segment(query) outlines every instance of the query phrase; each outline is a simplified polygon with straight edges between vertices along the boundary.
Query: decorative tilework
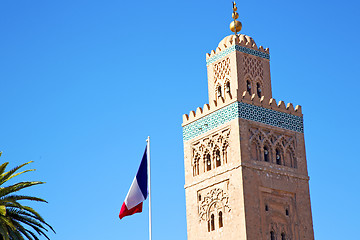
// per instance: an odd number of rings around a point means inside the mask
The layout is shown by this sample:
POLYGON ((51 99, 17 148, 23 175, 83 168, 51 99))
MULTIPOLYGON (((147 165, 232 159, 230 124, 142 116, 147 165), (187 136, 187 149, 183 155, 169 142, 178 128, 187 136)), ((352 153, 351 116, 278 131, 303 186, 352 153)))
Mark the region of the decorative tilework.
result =
POLYGON ((252 49, 247 48, 242 46, 237 45, 233 45, 219 53, 211 57, 206 61, 206 65, 208 66, 210 64, 218 60, 232 52, 236 50, 237 51, 249 54, 255 56, 261 57, 266 59, 270 59, 270 55, 266 53, 252 49))
POLYGON ((238 108, 237 103, 233 103, 233 104, 227 106, 218 110, 218 111, 212 113, 190 124, 183 127, 183 137, 184 141, 190 140, 191 139, 202 134, 203 133, 213 129, 221 125, 234 119, 238 116, 238 108))
POLYGON ((267 59, 270 59, 270 55, 266 53, 263 53, 263 52, 252 49, 247 48, 242 46, 235 45, 235 49, 240 52, 246 53, 251 55, 256 56, 267 59))
POLYGON ((281 112, 274 110, 245 103, 241 102, 238 102, 238 117, 244 119, 258 122, 290 130, 298 132, 303 133, 303 118, 301 117, 286 113, 281 112))
POLYGON ((215 128, 224 124, 238 117, 244 119, 258 122, 298 132, 303 133, 303 118, 301 117, 281 112, 274 110, 261 107, 241 102, 236 102, 231 104, 196 121, 183 127, 183 140, 187 141, 215 128))
POLYGON ((235 45, 233 45, 228 48, 227 48, 219 53, 211 57, 206 61, 207 65, 208 65, 218 60, 232 52, 235 51, 235 45))

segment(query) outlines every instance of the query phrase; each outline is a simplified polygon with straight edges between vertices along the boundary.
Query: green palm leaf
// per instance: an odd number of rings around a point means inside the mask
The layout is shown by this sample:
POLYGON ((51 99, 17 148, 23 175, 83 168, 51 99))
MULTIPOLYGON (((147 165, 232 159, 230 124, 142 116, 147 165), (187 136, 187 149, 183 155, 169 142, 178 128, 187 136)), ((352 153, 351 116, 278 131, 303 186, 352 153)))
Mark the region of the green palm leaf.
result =
POLYGON ((21 224, 16 221, 14 221, 14 224, 18 230, 20 232, 28 239, 35 240, 39 240, 39 239, 35 234, 28 230, 24 228, 21 224))
POLYGON ((7 227, 0 219, 0 233, 3 239, 5 240, 9 240, 9 233, 7 229, 7 227))
POLYGON ((34 161, 30 161, 28 162, 16 167, 9 171, 0 175, 0 185, 1 185, 5 182, 23 173, 31 171, 34 171, 34 169, 26 170, 22 172, 15 174, 14 173, 18 170, 24 166, 28 165, 28 164, 33 162, 34 161))
POLYGON ((27 200, 41 202, 46 202, 47 204, 47 201, 43 199, 36 197, 27 196, 23 195, 7 195, 9 196, 1 197, 0 200, 0 206, 3 203, 7 202, 11 202, 21 200, 27 200))
POLYGON ((23 204, 24 201, 44 202, 47 203, 47 201, 39 197, 16 194, 18 191, 37 185, 44 184, 44 182, 36 181, 28 181, 15 183, 11 185, 5 186, 3 185, 9 181, 20 175, 28 172, 35 171, 35 169, 31 169, 22 171, 19 171, 21 168, 33 162, 31 161, 20 165, 6 172, 6 168, 10 163, 6 162, 0 165, 0 240, 39 240, 39 236, 42 236, 50 240, 47 235, 48 229, 49 229, 55 233, 54 229, 45 221, 37 211, 29 206, 23 204))
POLYGON ((4 188, 0 188, 0 197, 6 196, 8 194, 13 193, 32 186, 40 184, 44 184, 44 182, 40 182, 36 181, 37 182, 23 182, 17 183, 15 184, 4 188))
POLYGON ((8 209, 8 213, 10 216, 14 214, 27 216, 35 219, 45 224, 46 223, 42 217, 41 216, 37 216, 29 212, 19 209, 10 208, 12 209, 8 209))
POLYGON ((0 176, 3 174, 6 168, 9 163, 7 162, 0 165, 0 176))

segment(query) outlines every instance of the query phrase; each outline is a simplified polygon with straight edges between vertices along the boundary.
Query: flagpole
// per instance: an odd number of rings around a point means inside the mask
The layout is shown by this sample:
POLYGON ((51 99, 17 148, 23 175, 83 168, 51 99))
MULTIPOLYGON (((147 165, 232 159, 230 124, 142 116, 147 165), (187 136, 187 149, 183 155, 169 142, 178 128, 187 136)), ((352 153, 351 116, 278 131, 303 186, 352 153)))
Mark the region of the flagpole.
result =
POLYGON ((152 240, 152 231, 151 218, 152 220, 151 213, 151 177, 150 160, 150 139, 149 135, 146 141, 147 141, 147 157, 148 175, 148 180, 149 198, 149 240, 152 240))

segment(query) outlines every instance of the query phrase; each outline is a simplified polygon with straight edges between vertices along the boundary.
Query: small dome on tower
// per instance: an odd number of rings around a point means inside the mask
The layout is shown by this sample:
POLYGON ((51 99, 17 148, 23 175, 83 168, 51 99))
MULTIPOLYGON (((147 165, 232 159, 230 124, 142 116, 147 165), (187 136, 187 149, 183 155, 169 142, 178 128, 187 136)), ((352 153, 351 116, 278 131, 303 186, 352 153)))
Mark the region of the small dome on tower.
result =
MULTIPOLYGON (((235 36, 234 34, 233 34, 226 37, 219 43, 218 47, 222 49, 223 49, 225 44, 227 47, 233 44, 235 36)), ((239 42, 243 41, 243 43, 245 46, 248 42, 250 46, 256 45, 255 42, 252 37, 242 34, 235 35, 239 37, 239 42)))

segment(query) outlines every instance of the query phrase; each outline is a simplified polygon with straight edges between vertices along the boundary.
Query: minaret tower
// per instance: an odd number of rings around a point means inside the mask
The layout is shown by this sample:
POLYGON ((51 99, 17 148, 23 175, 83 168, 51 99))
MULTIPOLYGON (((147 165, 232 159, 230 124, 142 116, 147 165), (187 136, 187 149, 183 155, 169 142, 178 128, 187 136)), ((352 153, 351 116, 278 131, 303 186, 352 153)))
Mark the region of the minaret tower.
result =
POLYGON ((224 38, 215 50, 206 56, 208 76, 208 89, 209 103, 183 116, 183 128, 186 201, 188 240, 226 239, 231 240, 309 240, 314 239, 304 138, 303 127, 303 116, 299 105, 294 108, 291 103, 286 104, 282 101, 276 102, 272 95, 270 72, 270 59, 269 50, 257 45, 251 37, 239 33, 242 26, 238 20, 237 5, 233 3, 233 20, 230 25, 233 34, 224 38))

